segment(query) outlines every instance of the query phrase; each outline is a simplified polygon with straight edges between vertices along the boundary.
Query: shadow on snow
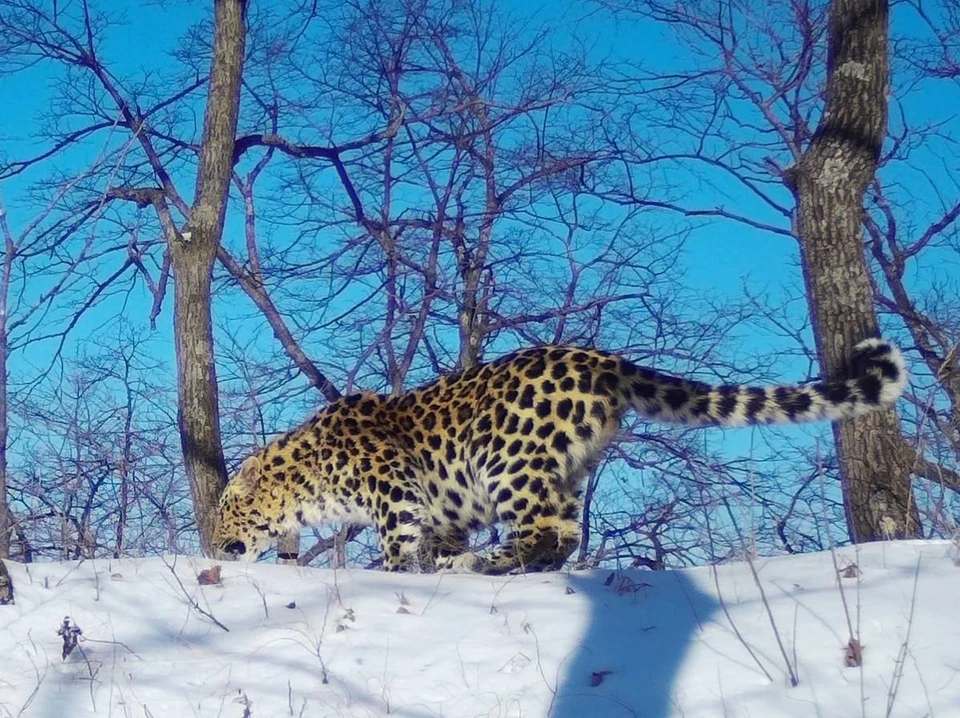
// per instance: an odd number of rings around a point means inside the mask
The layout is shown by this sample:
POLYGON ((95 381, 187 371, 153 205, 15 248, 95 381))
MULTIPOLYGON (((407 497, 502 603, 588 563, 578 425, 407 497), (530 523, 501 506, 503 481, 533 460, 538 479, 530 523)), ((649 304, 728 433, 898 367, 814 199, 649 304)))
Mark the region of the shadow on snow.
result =
POLYGON ((588 597, 591 607, 588 627, 581 642, 565 665, 550 714, 551 718, 565 718, 637 716, 644 718, 659 718, 683 711, 684 696, 675 694, 674 685, 685 654, 703 623, 708 622, 719 606, 714 598, 701 592, 685 573, 676 571, 662 572, 625 571, 612 574, 600 571, 569 575, 570 588, 588 597))

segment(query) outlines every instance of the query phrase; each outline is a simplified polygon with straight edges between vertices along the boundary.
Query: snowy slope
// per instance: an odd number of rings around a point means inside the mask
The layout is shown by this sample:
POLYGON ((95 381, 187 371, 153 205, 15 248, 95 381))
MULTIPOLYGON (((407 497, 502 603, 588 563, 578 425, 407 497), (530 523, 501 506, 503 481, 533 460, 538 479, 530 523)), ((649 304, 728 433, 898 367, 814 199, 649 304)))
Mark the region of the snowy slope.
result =
POLYGON ((794 688, 748 563, 666 572, 599 572, 494 578, 458 575, 398 575, 357 570, 336 572, 275 565, 223 565, 223 585, 198 585, 196 574, 212 562, 182 557, 28 565, 8 563, 17 593, 15 606, 0 606, 0 716, 130 716, 159 718, 233 716, 651 716, 885 716, 892 698, 891 716, 960 716, 960 577, 955 546, 944 542, 895 542, 837 551, 841 567, 856 562, 860 575, 837 580, 830 553, 756 560, 755 565, 786 653, 795 664, 800 684, 794 688), (849 636, 838 584, 842 582, 855 630, 858 620, 863 648, 863 669, 843 665, 849 636), (63 661, 57 629, 66 615, 84 631, 79 647, 63 661), (188 595, 230 630, 226 632, 189 605, 188 595))

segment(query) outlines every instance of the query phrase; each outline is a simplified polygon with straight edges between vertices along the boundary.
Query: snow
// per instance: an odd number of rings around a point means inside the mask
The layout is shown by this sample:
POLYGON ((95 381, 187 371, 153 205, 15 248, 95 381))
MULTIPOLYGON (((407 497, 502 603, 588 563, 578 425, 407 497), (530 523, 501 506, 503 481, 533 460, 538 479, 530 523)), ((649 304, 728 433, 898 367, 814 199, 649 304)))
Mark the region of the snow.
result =
POLYGON ((839 578, 830 553, 756 559, 753 563, 788 658, 795 665, 800 684, 792 688, 770 618, 748 562, 664 572, 600 571, 497 577, 448 574, 410 575, 357 570, 335 571, 266 564, 222 564, 222 585, 199 585, 196 574, 213 562, 184 556, 21 565, 7 561, 16 591, 16 604, 0 607, 0 716, 260 716, 650 716, 960 716, 960 575, 955 544, 909 540, 850 547, 835 552, 840 569, 857 564, 839 578), (862 667, 844 666, 849 635, 839 585, 864 649, 862 667), (66 615, 83 631, 78 647, 64 661, 57 631, 66 615), (191 600, 230 630, 224 631, 190 604, 191 600))

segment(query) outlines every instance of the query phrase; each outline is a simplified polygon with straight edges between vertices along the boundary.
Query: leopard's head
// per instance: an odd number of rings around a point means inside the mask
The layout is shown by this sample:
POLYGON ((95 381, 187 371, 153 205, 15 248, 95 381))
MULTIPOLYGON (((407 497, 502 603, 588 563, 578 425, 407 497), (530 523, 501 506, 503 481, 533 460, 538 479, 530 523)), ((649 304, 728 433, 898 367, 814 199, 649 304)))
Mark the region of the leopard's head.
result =
POLYGON ((220 498, 213 537, 213 550, 216 558, 222 560, 238 560, 252 562, 273 545, 276 536, 270 532, 271 518, 265 515, 258 505, 258 498, 262 493, 260 484, 263 477, 263 464, 258 456, 250 456, 242 465, 236 474, 229 482, 220 498))

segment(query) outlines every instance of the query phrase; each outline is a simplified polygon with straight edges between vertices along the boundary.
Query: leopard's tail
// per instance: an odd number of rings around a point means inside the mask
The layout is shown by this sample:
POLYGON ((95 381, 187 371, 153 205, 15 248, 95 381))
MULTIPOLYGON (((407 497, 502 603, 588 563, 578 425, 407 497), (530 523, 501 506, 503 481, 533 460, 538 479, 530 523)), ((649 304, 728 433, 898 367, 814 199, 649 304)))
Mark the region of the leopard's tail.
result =
POLYGON ((831 382, 819 381, 797 386, 774 386, 714 385, 682 379, 643 368, 622 360, 620 390, 638 413, 656 420, 693 425, 740 426, 758 424, 792 423, 845 419, 892 406, 901 395, 907 383, 908 375, 902 355, 896 346, 882 339, 870 338, 856 345, 847 378, 831 382))

